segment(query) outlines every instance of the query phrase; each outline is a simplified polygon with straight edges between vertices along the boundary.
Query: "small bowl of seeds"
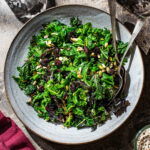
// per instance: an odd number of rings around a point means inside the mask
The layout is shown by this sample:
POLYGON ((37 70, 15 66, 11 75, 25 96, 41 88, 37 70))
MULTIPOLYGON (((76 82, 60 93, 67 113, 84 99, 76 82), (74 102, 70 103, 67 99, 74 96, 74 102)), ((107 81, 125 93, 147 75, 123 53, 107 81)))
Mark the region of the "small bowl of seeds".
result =
POLYGON ((134 150, 150 150, 150 125, 147 125, 143 127, 137 134, 134 141, 134 150))

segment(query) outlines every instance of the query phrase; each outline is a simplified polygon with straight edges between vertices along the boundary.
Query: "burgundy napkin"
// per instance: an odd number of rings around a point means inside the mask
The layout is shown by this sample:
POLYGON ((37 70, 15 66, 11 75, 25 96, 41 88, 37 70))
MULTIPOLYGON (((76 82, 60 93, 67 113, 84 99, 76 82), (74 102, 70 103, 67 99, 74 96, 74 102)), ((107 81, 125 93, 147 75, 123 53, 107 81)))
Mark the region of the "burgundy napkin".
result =
POLYGON ((0 110, 0 150, 35 150, 35 149, 31 143, 24 134, 18 126, 9 118, 4 116, 2 112, 0 110))

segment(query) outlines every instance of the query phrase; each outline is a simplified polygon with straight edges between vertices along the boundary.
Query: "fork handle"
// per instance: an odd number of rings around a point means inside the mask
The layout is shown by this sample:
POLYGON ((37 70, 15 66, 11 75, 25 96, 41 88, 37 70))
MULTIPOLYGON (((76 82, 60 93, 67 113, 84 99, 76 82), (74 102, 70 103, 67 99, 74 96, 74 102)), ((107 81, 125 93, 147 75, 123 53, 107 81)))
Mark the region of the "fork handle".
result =
POLYGON ((136 25, 134 29, 131 37, 129 43, 125 52, 122 58, 118 69, 118 73, 120 73, 123 62, 125 57, 133 43, 135 39, 141 30, 145 22, 145 18, 139 18, 137 21, 136 25))
POLYGON ((119 63, 118 54, 117 53, 116 38, 116 0, 108 0, 108 3, 110 12, 111 20, 112 34, 113 40, 113 44, 115 51, 115 57, 118 63, 119 63))

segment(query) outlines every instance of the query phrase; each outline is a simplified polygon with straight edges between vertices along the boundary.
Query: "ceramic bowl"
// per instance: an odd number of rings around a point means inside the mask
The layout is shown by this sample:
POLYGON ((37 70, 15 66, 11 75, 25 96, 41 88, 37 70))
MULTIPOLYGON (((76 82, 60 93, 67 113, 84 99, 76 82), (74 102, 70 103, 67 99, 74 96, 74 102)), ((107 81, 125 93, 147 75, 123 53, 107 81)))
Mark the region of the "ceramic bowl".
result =
MULTIPOLYGON (((128 86, 127 99, 130 103, 130 105, 127 109, 125 113, 118 117, 112 114, 112 118, 103 125, 98 127, 95 131, 91 132, 91 128, 87 128, 79 130, 73 127, 71 128, 62 128, 62 125, 58 125, 51 123, 45 121, 37 116, 37 114, 32 107, 26 104, 29 98, 21 91, 16 83, 12 78, 12 75, 18 75, 16 68, 17 66, 21 66, 26 58, 28 52, 28 48, 31 37, 39 32, 43 24, 50 22, 55 19, 69 25, 70 18, 74 16, 78 16, 82 21, 84 23, 88 22, 92 22, 94 27, 104 28, 105 27, 109 29, 111 28, 110 16, 106 13, 98 9, 86 6, 78 5, 67 5, 49 9, 46 11, 38 15, 34 18, 25 24, 23 28, 19 31, 12 43, 8 52, 5 64, 5 69, 4 74, 5 82, 6 94, 11 105, 17 115, 24 124, 31 130, 38 135, 48 140, 59 143, 66 144, 78 144, 85 143, 100 139, 110 134, 123 124, 131 114, 136 106, 139 100, 142 90, 144 78, 144 70, 143 63, 139 48, 135 45, 131 52, 130 52, 127 65, 125 67, 129 75, 130 82, 128 86)), ((127 43, 130 39, 131 35, 127 29, 119 22, 117 20, 118 29, 117 30, 119 39, 127 43)))

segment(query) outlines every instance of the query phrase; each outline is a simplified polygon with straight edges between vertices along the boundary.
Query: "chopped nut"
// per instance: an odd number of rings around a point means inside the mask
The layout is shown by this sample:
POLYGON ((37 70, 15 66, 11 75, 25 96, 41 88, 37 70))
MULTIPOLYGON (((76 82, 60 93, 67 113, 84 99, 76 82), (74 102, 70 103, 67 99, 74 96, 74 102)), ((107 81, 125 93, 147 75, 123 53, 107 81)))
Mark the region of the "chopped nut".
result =
POLYGON ((63 59, 63 57, 59 57, 59 60, 62 61, 63 59))
POLYGON ((91 111, 92 115, 94 112, 93 108, 91 111))
POLYGON ((48 40, 47 42, 46 40, 46 45, 50 47, 53 47, 55 45, 50 41, 52 40, 48 40))
POLYGON ((103 69, 102 72, 105 72, 107 70, 103 69))
POLYGON ((27 102, 27 104, 30 104, 32 102, 32 98, 30 98, 27 102))
POLYGON ((114 70, 117 71, 118 70, 118 66, 117 68, 116 66, 114 70))
POLYGON ((98 53, 97 57, 100 58, 100 55, 98 53))
MULTIPOLYGON (((40 62, 35 63, 38 65, 40 65, 40 62)), ((41 58, 40 61, 42 60, 41 58)))
POLYGON ((79 67, 79 71, 81 74, 82 67, 79 67))
POLYGON ((37 72, 37 74, 43 74, 41 72, 37 72))
POLYGON ((92 52, 91 55, 92 56, 94 57, 95 55, 96 54, 92 52))
POLYGON ((44 37, 45 39, 48 38, 48 35, 45 35, 44 37))
POLYGON ((81 47, 78 47, 77 50, 78 51, 82 51, 85 50, 81 47))
POLYGON ((58 35, 58 33, 51 33, 51 35, 58 35))
POLYGON ((102 64, 103 68, 106 68, 105 64, 102 64))
POLYGON ((42 113, 39 109, 38 112, 39 114, 43 114, 42 113))
POLYGON ((106 69, 107 73, 110 73, 110 68, 108 66, 106 69))
POLYGON ((77 77, 81 79, 82 77, 82 75, 77 75, 77 77))
POLYGON ((28 59, 26 60, 24 60, 24 62, 28 62, 30 60, 28 59))
POLYGON ((108 46, 108 43, 105 43, 105 48, 109 47, 108 46))
POLYGON ((36 66, 36 70, 37 69, 41 68, 41 65, 37 65, 39 66, 36 66))
POLYGON ((70 60, 66 57, 64 57, 64 61, 70 60))
POLYGON ((77 75, 80 75, 80 71, 77 71, 77 75))
POLYGON ((71 38, 71 41, 76 42, 78 41, 78 38, 71 38))
POLYGON ((115 66, 117 66, 117 62, 115 60, 114 65, 115 66))
POLYGON ((119 87, 115 85, 114 84, 114 88, 118 89, 119 87))
POLYGON ((70 47, 66 49, 68 50, 72 49, 70 48, 70 47))
POLYGON ((36 85, 37 83, 37 81, 35 81, 34 80, 33 85, 36 85))
POLYGON ((101 65, 100 64, 99 69, 103 70, 105 68, 101 65))
POLYGON ((111 63, 110 66, 110 68, 113 68, 113 63, 111 63))
POLYGON ((112 61, 112 57, 109 57, 109 60, 112 61))
POLYGON ((47 67, 43 66, 43 69, 47 69, 47 67))
POLYGON ((66 84, 66 90, 69 90, 69 88, 66 84))
POLYGON ((99 71, 99 76, 102 77, 102 71, 99 71))

